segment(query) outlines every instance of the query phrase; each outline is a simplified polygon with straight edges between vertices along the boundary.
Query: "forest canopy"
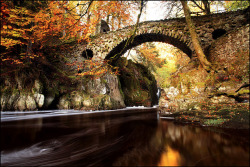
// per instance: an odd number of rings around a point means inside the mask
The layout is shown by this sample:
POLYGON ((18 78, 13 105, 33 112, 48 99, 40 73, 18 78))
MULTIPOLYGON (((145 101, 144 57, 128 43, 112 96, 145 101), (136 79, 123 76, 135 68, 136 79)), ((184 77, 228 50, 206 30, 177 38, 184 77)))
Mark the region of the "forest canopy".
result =
MULTIPOLYGON (((134 25, 136 22, 136 14, 141 13, 143 8, 145 13, 145 6, 147 1, 72 1, 48 1, 32 0, 28 1, 22 0, 1 0, 1 65, 10 66, 10 68, 20 66, 29 65, 35 58, 40 58, 45 56, 40 50, 46 46, 53 46, 74 41, 81 42, 88 42, 92 39, 90 37, 96 34, 96 28, 101 20, 105 20, 110 27, 111 31, 130 25, 134 25)), ((214 11, 215 8, 219 6, 225 10, 230 11, 239 9, 243 9, 249 6, 249 1, 222 1, 218 2, 212 1, 198 1, 192 0, 187 3, 191 14, 194 12, 199 12, 205 14, 209 14, 214 11)), ((162 1, 168 11, 166 11, 166 16, 174 16, 178 17, 181 11, 183 17, 183 8, 180 1, 162 1)), ((149 52, 151 49, 145 49, 139 53, 147 60, 158 62, 158 60, 152 60, 152 56, 154 51, 151 53, 143 54, 143 52, 149 52), (148 55, 150 57, 144 57, 148 55)), ((137 23, 140 21, 138 17, 142 16, 138 14, 137 23)))

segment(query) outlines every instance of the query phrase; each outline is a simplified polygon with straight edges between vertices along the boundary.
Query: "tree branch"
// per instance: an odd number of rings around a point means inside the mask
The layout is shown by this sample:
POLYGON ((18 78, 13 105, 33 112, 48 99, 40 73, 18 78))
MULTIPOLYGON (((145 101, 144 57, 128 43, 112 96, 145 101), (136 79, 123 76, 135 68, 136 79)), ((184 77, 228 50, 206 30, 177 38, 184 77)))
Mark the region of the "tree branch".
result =
POLYGON ((118 53, 111 57, 111 59, 114 59, 111 61, 116 61, 116 56, 121 54, 124 50, 126 47, 127 46, 133 42, 135 36, 139 23, 140 18, 142 13, 142 11, 144 4, 143 0, 141 0, 140 7, 140 13, 138 14, 137 21, 135 25, 135 28, 132 35, 130 37, 126 42, 125 46, 123 48, 120 52, 121 53, 118 53))
POLYGON ((206 10, 204 9, 198 4, 197 4, 195 0, 192 0, 193 3, 204 12, 206 10))

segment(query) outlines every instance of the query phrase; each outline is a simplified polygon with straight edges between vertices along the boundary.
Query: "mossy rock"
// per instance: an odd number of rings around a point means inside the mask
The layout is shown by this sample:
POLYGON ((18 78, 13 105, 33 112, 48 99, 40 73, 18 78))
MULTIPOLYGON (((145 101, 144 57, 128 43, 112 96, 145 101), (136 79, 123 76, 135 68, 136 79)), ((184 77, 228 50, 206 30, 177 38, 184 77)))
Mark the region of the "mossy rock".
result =
POLYGON ((111 99, 111 97, 107 95, 97 95, 97 96, 93 98, 93 104, 95 109, 98 110, 107 110, 115 108, 114 106, 114 102, 115 103, 113 99, 111 99))
POLYGON ((250 94, 250 90, 248 89, 241 89, 238 93, 238 95, 246 94, 250 94))
POLYGON ((126 107, 127 106, 139 106, 137 105, 151 106, 155 104, 157 104, 158 101, 156 93, 157 93, 157 84, 155 78, 147 68, 141 64, 135 63, 130 60, 126 60, 126 58, 120 58, 117 63, 117 66, 121 69, 120 73, 119 78, 121 89, 122 94, 124 94, 124 99, 126 107))
POLYGON ((229 114, 231 110, 226 108, 224 108, 219 110, 215 112, 214 113, 214 114, 219 115, 225 115, 229 114))

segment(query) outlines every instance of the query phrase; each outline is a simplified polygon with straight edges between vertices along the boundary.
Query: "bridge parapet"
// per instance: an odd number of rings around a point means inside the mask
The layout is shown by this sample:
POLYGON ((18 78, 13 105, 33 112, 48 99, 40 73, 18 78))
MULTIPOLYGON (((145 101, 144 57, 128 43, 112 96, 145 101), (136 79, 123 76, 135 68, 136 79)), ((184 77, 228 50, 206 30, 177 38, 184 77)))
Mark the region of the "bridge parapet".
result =
MULTIPOLYGON (((93 59, 109 59, 115 55, 120 56, 126 52, 126 50, 141 44, 145 42, 163 42, 171 44, 184 51, 185 53, 190 54, 187 48, 189 48, 192 52, 190 56, 194 53, 194 49, 191 41, 188 28, 186 25, 185 18, 174 18, 176 19, 171 19, 155 21, 149 21, 143 22, 139 24, 138 30, 135 35, 136 40, 132 43, 125 47, 125 44, 127 40, 132 34, 134 30, 134 26, 130 26, 120 29, 116 31, 111 31, 107 33, 99 34, 93 38, 93 40, 85 48, 93 51, 93 59)), ((249 9, 245 10, 241 10, 233 12, 221 13, 214 14, 201 16, 193 16, 192 18, 203 49, 207 48, 214 40, 227 32, 231 31, 244 25, 249 21, 248 17, 249 9)))

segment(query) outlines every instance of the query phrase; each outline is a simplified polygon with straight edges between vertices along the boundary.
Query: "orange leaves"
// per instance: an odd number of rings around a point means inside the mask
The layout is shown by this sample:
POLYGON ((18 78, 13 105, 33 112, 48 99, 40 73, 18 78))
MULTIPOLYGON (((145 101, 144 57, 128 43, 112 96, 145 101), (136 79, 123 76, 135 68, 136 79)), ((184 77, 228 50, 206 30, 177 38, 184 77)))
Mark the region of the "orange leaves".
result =
POLYGON ((10 29, 10 30, 14 28, 10 25, 3 25, 3 29, 10 29))
POLYGON ((1 9, 0 7, 1 13, 1 18, 3 18, 3 19, 7 17, 8 16, 10 11, 9 12, 8 5, 6 3, 1 1, 1 9))
POLYGON ((134 9, 135 9, 135 5, 131 5, 133 4, 132 2, 124 1, 94 1, 91 8, 91 12, 90 12, 92 16, 96 16, 91 18, 91 23, 95 26, 98 20, 107 18, 111 19, 111 29, 114 30, 118 28, 121 28, 122 24, 124 26, 126 26, 132 23, 133 19, 131 11, 134 9))
POLYGON ((23 7, 10 8, 9 6, 4 3, 3 3, 4 8, 2 7, 1 6, 1 10, 5 10, 4 11, 9 14, 4 16, 3 20, 4 24, 1 31, 1 45, 6 47, 8 49, 15 45, 19 44, 23 44, 25 41, 30 39, 30 35, 26 35, 32 31, 28 28, 26 27, 33 21, 33 17, 34 15, 30 11, 23 7))
POLYGON ((95 78, 98 78, 108 73, 110 74, 119 75, 119 72, 118 67, 114 67, 108 64, 108 62, 103 62, 92 60, 86 60, 81 64, 76 64, 74 63, 70 64, 66 64, 71 66, 74 65, 78 67, 77 69, 78 71, 82 69, 84 71, 75 75, 79 76, 91 76, 95 78))
POLYGON ((33 27, 35 41, 41 45, 46 42, 48 37, 52 37, 54 36, 60 39, 61 40, 68 40, 69 38, 73 38, 78 37, 80 32, 84 29, 85 25, 79 23, 81 22, 77 21, 75 16, 67 12, 67 9, 69 9, 68 4, 64 1, 50 1, 47 9, 41 10, 35 15, 34 20, 35 25, 33 27))
POLYGON ((163 65, 164 61, 164 59, 160 58, 158 52, 157 48, 153 45, 152 44, 148 44, 146 43, 147 44, 143 44, 139 47, 138 51, 141 58, 142 63, 144 63, 147 67, 148 65, 148 67, 153 65, 154 66, 161 67, 163 65))
POLYGON ((5 61, 9 61, 9 64, 14 64, 15 65, 22 64, 24 63, 20 60, 16 59, 6 58, 7 59, 2 59, 3 63, 5 61))
POLYGON ((3 29, 8 29, 8 26, 7 25, 3 25, 3 29))
MULTIPOLYGON (((36 2, 31 6, 37 8, 36 10, 27 10, 31 8, 24 5, 21 7, 13 4, 14 1, 7 1, 2 3, 1 4, 1 16, 2 20, 1 31, 1 45, 6 47, 7 52, 4 57, 1 57, 1 60, 6 63, 14 59, 10 51, 21 52, 22 55, 18 54, 14 55, 16 60, 12 62, 19 64, 24 58, 28 58, 28 61, 32 60, 37 57, 34 52, 35 48, 38 50, 47 45, 56 45, 61 42, 69 42, 76 40, 79 42, 84 40, 88 40, 90 35, 95 31, 96 24, 99 23, 99 19, 105 19, 108 15, 114 19, 114 26, 119 27, 122 25, 126 25, 132 17, 129 10, 132 8, 128 1, 94 1, 90 8, 88 13, 84 14, 89 3, 88 1, 84 2, 68 1, 48 1, 44 2, 40 1, 36 2), (22 45, 20 50, 16 51, 14 45, 22 45), (40 2, 40 6, 36 4, 40 2)), ((83 67, 89 69, 83 73, 78 74, 81 75, 101 75, 108 72, 118 74, 118 69, 111 68, 108 64, 91 61, 86 61, 83 67)))
POLYGON ((2 38, 1 41, 1 45, 6 47, 8 49, 13 46, 17 44, 21 44, 21 41, 12 39, 10 38, 2 38))

